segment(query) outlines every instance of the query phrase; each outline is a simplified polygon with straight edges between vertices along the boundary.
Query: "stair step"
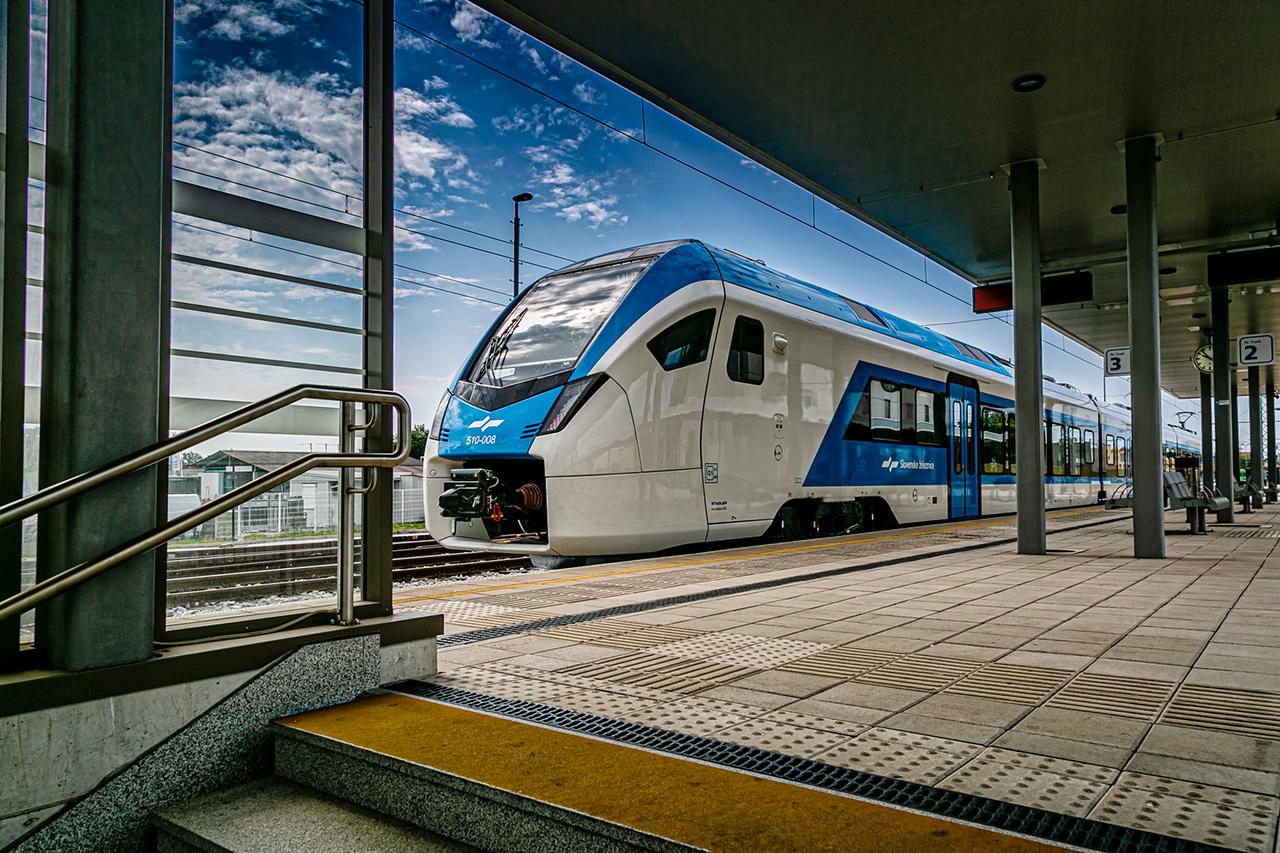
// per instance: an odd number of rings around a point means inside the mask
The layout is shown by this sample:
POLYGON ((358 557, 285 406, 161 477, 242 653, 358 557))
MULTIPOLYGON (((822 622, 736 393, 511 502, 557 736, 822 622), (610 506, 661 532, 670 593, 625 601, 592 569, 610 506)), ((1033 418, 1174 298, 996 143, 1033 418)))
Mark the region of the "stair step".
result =
POLYGON ((628 851, 831 851, 887 853, 944 849, 1027 853, 1061 848, 1028 838, 813 788, 402 694, 385 693, 275 721, 277 774, 493 853, 628 851))
POLYGON ((429 833, 422 829, 278 777, 271 777, 160 810, 150 818, 157 831, 157 853, 331 853, 352 851, 377 851, 381 853, 477 853, 473 848, 429 833))

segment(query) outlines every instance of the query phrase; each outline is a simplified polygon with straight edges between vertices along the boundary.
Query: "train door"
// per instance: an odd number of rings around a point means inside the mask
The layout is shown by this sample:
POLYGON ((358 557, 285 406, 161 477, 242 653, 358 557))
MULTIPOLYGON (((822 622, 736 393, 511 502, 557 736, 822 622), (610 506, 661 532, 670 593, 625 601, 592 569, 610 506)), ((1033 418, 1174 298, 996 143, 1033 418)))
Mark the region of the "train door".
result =
POLYGON ((751 306, 727 302, 721 327, 712 356, 702 428, 703 475, 710 540, 732 537, 768 524, 793 488, 788 448, 794 436, 787 402, 788 376, 785 337, 777 317, 751 306))
POLYGON ((979 515, 980 477, 978 461, 978 431, 977 427, 978 395, 976 380, 953 374, 948 379, 948 422, 950 426, 949 480, 950 492, 950 517, 955 518, 966 518, 979 515))

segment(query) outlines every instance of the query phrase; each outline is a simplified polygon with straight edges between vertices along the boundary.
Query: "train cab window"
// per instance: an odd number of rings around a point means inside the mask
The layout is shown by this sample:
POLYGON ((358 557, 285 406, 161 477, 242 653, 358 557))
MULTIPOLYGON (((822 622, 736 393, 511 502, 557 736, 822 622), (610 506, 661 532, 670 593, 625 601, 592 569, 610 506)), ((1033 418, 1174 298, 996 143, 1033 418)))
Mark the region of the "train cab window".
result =
POLYGON ((946 442, 944 417, 945 409, 941 404, 940 395, 934 392, 915 390, 915 432, 917 444, 925 446, 945 447, 946 442))
POLYGON ((648 342, 647 347, 665 372, 699 363, 706 360, 716 313, 715 309, 707 309, 681 319, 660 333, 648 342))
POLYGON ((1004 474, 1006 455, 1004 424, 1004 411, 983 407, 981 411, 982 431, 982 469, 985 474, 1004 474))
POLYGON ((731 380, 756 385, 763 384, 764 374, 764 330, 761 322, 751 318, 740 316, 736 319, 731 342, 728 364, 728 375, 731 380))
POLYGON ((901 420, 901 404, 902 388, 899 384, 873 379, 870 384, 870 428, 871 436, 874 440, 889 441, 900 441, 902 429, 901 420))

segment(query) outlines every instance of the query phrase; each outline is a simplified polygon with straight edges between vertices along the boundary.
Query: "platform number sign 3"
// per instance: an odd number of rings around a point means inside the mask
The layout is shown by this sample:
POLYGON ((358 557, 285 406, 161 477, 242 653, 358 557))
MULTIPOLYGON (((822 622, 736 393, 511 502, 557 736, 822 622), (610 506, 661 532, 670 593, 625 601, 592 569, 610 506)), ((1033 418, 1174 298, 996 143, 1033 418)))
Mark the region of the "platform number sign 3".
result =
POLYGON ((1263 366, 1275 364, 1275 356, 1274 337, 1270 334, 1252 335, 1238 337, 1238 364, 1243 367, 1263 366))
POLYGON ((1130 375, 1130 348, 1115 348, 1106 350, 1104 356, 1104 367, 1106 376, 1117 376, 1130 375))

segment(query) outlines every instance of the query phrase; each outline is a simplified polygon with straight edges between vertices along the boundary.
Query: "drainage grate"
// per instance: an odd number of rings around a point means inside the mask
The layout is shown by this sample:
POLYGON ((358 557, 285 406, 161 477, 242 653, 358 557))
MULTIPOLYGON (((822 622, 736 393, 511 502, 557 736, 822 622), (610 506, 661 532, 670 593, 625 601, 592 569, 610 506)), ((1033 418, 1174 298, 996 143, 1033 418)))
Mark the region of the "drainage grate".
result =
POLYGON ((513 701, 409 680, 392 686, 392 690, 472 709, 728 767, 806 785, 1059 843, 1106 851, 1124 851, 1128 853, 1222 853, 1225 848, 1159 835, 1151 832, 1063 814, 835 766, 817 760, 784 755, 704 737, 665 731, 657 728, 521 701, 513 701))
POLYGON ((1093 673, 1081 673, 1046 702, 1045 706, 1144 720, 1153 720, 1173 690, 1174 683, 1093 673))
POLYGON ((1264 738, 1280 740, 1280 694, 1267 692, 1183 684, 1160 718, 1161 723, 1245 734, 1264 738))
POLYGON ((1025 705, 1038 705, 1048 696, 1067 682, 1072 677, 1072 672, 1047 668, 1001 663, 992 663, 967 676, 957 683, 946 688, 944 692, 1025 705))
POLYGON ((677 693, 693 693, 758 673, 759 670, 703 660, 676 658, 642 652, 600 661, 576 665, 560 670, 571 675, 635 685, 677 693))
POLYGON ((791 662, 777 668, 782 671, 819 676, 850 679, 890 662, 901 656, 896 653, 878 650, 847 647, 835 647, 791 662))
POLYGON ((923 654, 911 654, 856 677, 854 681, 903 689, 930 692, 936 692, 967 675, 982 666, 982 662, 923 654))

